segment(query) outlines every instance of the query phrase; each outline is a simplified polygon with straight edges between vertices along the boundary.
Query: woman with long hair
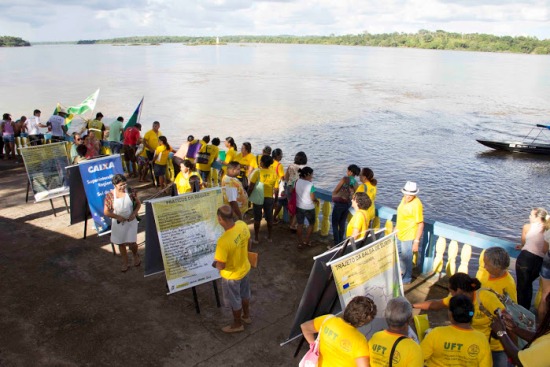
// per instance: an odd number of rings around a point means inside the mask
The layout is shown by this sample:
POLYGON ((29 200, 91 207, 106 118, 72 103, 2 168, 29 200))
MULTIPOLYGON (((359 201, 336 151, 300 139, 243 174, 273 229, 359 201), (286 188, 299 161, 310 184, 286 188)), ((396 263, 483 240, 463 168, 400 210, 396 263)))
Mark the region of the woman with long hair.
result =
POLYGON ((343 240, 346 229, 346 222, 349 210, 352 204, 352 198, 357 186, 356 176, 360 174, 360 169, 357 165, 353 164, 348 166, 346 176, 342 177, 332 192, 332 199, 333 205, 331 218, 332 222, 334 245, 338 245, 343 240))
POLYGON ((421 346, 426 366, 431 367, 447 366, 452 360, 454 366, 479 366, 488 367, 492 366, 492 361, 490 347, 489 343, 485 335, 474 329, 471 324, 474 314, 474 306, 470 298, 463 294, 459 294, 450 298, 449 305, 449 310, 448 314, 451 325, 438 327, 434 328, 421 342, 421 346))
POLYGON ((320 316, 301 325, 303 335, 310 345, 315 342, 315 334, 319 333, 319 346, 320 352, 317 366, 321 367, 325 366, 329 367, 336 366, 350 366, 365 367, 369 366, 369 345, 367 340, 363 334, 357 329, 371 322, 375 317, 377 313, 377 308, 373 300, 365 296, 357 296, 350 300, 343 313, 342 317, 327 315, 320 316))
POLYGON ((516 261, 516 270, 518 297, 518 304, 530 310, 533 291, 532 283, 539 277, 541 270, 544 256, 548 251, 548 243, 545 242, 544 235, 546 220, 548 213, 544 208, 535 208, 530 211, 529 223, 525 224, 522 231, 521 244, 516 249, 522 249, 516 261))
MULTIPOLYGON (((548 351, 550 347, 550 312, 546 312, 540 320, 538 327, 535 333, 519 328, 513 321, 511 316, 502 310, 500 317, 496 317, 492 325, 492 329, 500 340, 507 354, 512 360, 513 364, 520 367, 546 367, 550 365, 548 358, 548 351), (524 340, 528 341, 528 344, 520 351, 516 345, 510 338, 506 330, 512 332, 524 340)), ((550 296, 548 295, 540 302, 546 305, 545 310, 550 310, 550 296)))
POLYGON ((190 160, 186 159, 180 164, 180 171, 176 177, 174 181, 177 189, 178 194, 182 194, 192 192, 196 192, 200 191, 203 182, 200 175, 197 171, 196 166, 190 160))
POLYGON ((141 262, 138 252, 137 239, 138 222, 137 217, 141 204, 135 191, 131 189, 127 186, 127 180, 125 176, 121 174, 115 174, 112 179, 114 190, 106 194, 104 204, 104 215, 112 219, 111 232, 111 242, 119 246, 122 262, 121 272, 126 272, 128 269, 128 259, 126 247, 127 245, 133 253, 134 266, 139 266, 141 262))
POLYGON ((371 168, 366 167, 361 169, 359 176, 360 182, 357 186, 356 192, 365 192, 369 197, 373 205, 369 208, 371 218, 375 219, 375 204, 377 192, 377 186, 378 180, 374 177, 374 173, 371 168))
POLYGON ((153 159, 154 165, 154 173, 158 180, 159 186, 161 190, 165 188, 166 185, 165 182, 166 169, 170 152, 173 151, 167 140, 166 136, 159 136, 158 140, 159 143, 155 151, 153 159))
POLYGON ((473 328, 483 333, 490 344, 493 363, 493 367, 507 367, 507 358, 503 348, 499 341, 491 337, 491 323, 497 309, 504 309, 504 305, 492 291, 485 289, 481 289, 481 284, 477 278, 471 278, 468 274, 462 273, 457 273, 449 278, 449 290, 451 295, 445 298, 436 300, 430 300, 413 304, 413 308, 425 310, 437 310, 449 308, 450 299, 455 295, 462 294, 468 297, 472 302, 474 306, 474 314, 472 324, 473 328))

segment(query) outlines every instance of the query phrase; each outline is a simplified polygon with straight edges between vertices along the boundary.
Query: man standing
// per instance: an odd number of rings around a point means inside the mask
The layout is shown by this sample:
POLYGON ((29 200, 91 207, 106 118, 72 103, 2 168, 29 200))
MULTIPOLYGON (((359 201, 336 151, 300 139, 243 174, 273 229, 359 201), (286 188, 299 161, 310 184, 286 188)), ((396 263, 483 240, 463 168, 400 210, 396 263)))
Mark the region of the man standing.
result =
POLYGON ((129 127, 125 129, 123 134, 124 136, 123 143, 124 157, 126 164, 128 172, 131 177, 137 177, 138 173, 137 166, 136 151, 140 138, 141 124, 137 123, 133 126, 129 127))
POLYGON ((120 116, 113 122, 112 122, 109 128, 108 138, 109 144, 111 150, 111 154, 119 154, 123 144, 120 143, 121 139, 122 125, 124 120, 122 116, 120 116))
POLYGON ((37 109, 34 109, 33 116, 27 119, 24 125, 24 131, 29 134, 29 141, 31 145, 41 145, 42 141, 43 135, 40 130, 40 127, 45 127, 46 125, 41 124, 40 119, 41 111, 37 109))
POLYGON ((144 145, 148 160, 151 162, 153 159, 155 151, 158 145, 158 139, 162 134, 159 129, 160 129, 160 122, 156 121, 152 124, 152 129, 147 132, 143 138, 144 145))
POLYGON ((225 204, 230 206, 234 215, 238 220, 242 220, 244 212, 248 209, 248 196, 242 185, 241 181, 236 178, 240 172, 240 164, 236 161, 231 161, 227 166, 227 174, 223 178, 221 184, 222 188, 226 188, 223 191, 223 199, 225 204))
POLYGON ((250 293, 249 273, 251 267, 248 257, 248 251, 250 244, 250 232, 247 225, 242 221, 234 221, 231 207, 224 205, 218 209, 217 214, 218 223, 223 227, 225 231, 218 240, 215 253, 215 259, 212 266, 218 269, 222 278, 222 286, 224 298, 226 305, 232 309, 233 317, 233 323, 222 328, 222 332, 231 333, 244 331, 243 323, 250 324, 251 322, 249 309, 250 293))
POLYGON ((403 284, 410 284, 412 277, 412 267, 413 253, 419 251, 419 246, 424 227, 423 218, 423 206, 417 195, 419 192, 416 182, 408 181, 402 190, 404 196, 401 201, 397 209, 397 219, 396 223, 397 237, 397 242, 400 260, 403 284))
POLYGON ((95 137, 98 141, 104 140, 104 136, 105 126, 102 121, 103 115, 101 112, 98 112, 95 119, 88 122, 87 127, 89 131, 94 133, 95 137))
POLYGON ((66 111, 62 107, 56 115, 52 115, 49 119, 46 124, 51 129, 52 139, 51 137, 52 142, 60 142, 64 141, 64 136, 67 128, 65 124, 65 119, 67 115, 66 111))

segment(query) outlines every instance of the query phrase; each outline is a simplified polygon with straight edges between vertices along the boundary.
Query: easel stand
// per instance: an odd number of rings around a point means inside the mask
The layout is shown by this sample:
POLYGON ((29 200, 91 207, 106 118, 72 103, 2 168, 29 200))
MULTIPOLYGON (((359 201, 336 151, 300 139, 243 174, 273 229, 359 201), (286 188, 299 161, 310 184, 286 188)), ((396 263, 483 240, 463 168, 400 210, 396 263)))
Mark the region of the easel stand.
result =
MULTIPOLYGON (((31 181, 27 180, 26 199, 26 203, 28 203, 29 197, 30 186, 30 182, 31 181)), ((67 195, 62 195, 61 197, 63 198, 66 209, 68 214, 70 213, 68 205, 66 198, 67 195)), ((49 199, 49 200, 52 210, 54 217, 56 217, 56 214, 55 209, 53 203, 53 199, 49 199)))
MULTIPOLYGON (((197 293, 195 285, 193 288, 192 286, 193 300, 194 298, 195 309, 197 314, 200 314, 200 307, 197 293)), ((221 307, 221 303, 220 302, 216 279, 211 282, 212 283, 214 291, 216 302, 217 308, 221 307)))
MULTIPOLYGON (((319 301, 316 305, 313 312, 312 317, 316 314, 318 310, 320 305, 320 301, 323 299, 333 280, 333 276, 332 271, 324 285, 320 298, 319 296, 319 301)), ((337 252, 333 258, 334 259, 340 258, 345 252, 347 247, 350 243, 355 248, 354 238, 351 238, 350 241, 346 241, 340 250, 337 252)), ((294 358, 296 358, 301 350, 303 345, 306 340, 303 334, 294 354, 294 358)), ((339 299, 336 297, 331 304, 330 309, 331 310, 333 309, 336 302, 339 299)))

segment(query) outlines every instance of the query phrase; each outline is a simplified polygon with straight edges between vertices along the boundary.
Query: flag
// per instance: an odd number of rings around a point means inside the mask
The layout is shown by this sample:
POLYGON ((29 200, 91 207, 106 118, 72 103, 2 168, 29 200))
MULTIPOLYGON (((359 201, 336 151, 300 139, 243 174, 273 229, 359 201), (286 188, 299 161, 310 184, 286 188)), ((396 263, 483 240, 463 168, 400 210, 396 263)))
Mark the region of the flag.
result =
POLYGON ((76 106, 72 106, 67 109, 67 113, 70 114, 80 115, 86 113, 84 112, 92 111, 96 107, 95 106, 99 92, 99 88, 96 92, 89 96, 80 104, 76 106))
MULTIPOLYGON (((74 116, 74 114, 67 114, 66 118, 65 119, 65 125, 68 129, 70 126, 70 124, 74 116)), ((53 112, 53 115, 58 115, 58 113, 62 108, 61 104, 59 103, 57 103, 56 107, 53 112)))
POLYGON ((125 130, 130 127, 135 126, 135 124, 139 122, 139 120, 141 112, 142 104, 143 106, 144 97, 142 97, 142 99, 138 105, 136 109, 130 118, 127 122, 124 127, 124 131, 125 130))

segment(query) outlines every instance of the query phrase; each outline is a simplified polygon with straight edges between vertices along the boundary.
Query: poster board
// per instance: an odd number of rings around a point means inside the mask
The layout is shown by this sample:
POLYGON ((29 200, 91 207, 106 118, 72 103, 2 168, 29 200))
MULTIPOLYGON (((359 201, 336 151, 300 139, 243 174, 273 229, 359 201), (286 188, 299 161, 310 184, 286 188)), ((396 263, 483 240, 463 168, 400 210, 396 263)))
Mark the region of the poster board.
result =
POLYGON ((23 158, 29 182, 33 192, 35 202, 40 202, 69 194, 69 188, 66 174, 65 167, 69 165, 69 161, 64 141, 59 143, 55 143, 21 148, 21 154, 23 158))
POLYGON ((369 338, 375 332, 383 329, 387 326, 383 316, 388 301, 399 296, 403 296, 403 291, 396 240, 395 232, 366 246, 328 263, 332 270, 340 302, 341 308, 344 309, 351 299, 356 296, 367 296, 375 301, 377 308, 377 316, 372 322, 359 329, 369 338))
POLYGON ((218 187, 194 193, 190 193, 174 197, 159 198, 148 202, 151 206, 156 231, 163 261, 163 265, 168 287, 168 294, 174 293, 220 278, 219 271, 211 266, 214 256, 217 240, 223 232, 223 228, 219 224, 217 220, 217 209, 223 205, 222 189, 218 187))
POLYGON ((111 222, 111 218, 104 216, 104 203, 105 195, 114 189, 112 182, 112 177, 116 174, 124 174, 120 155, 112 155, 104 157, 82 161, 78 166, 81 178, 89 208, 96 229, 99 235, 110 233, 111 222))

